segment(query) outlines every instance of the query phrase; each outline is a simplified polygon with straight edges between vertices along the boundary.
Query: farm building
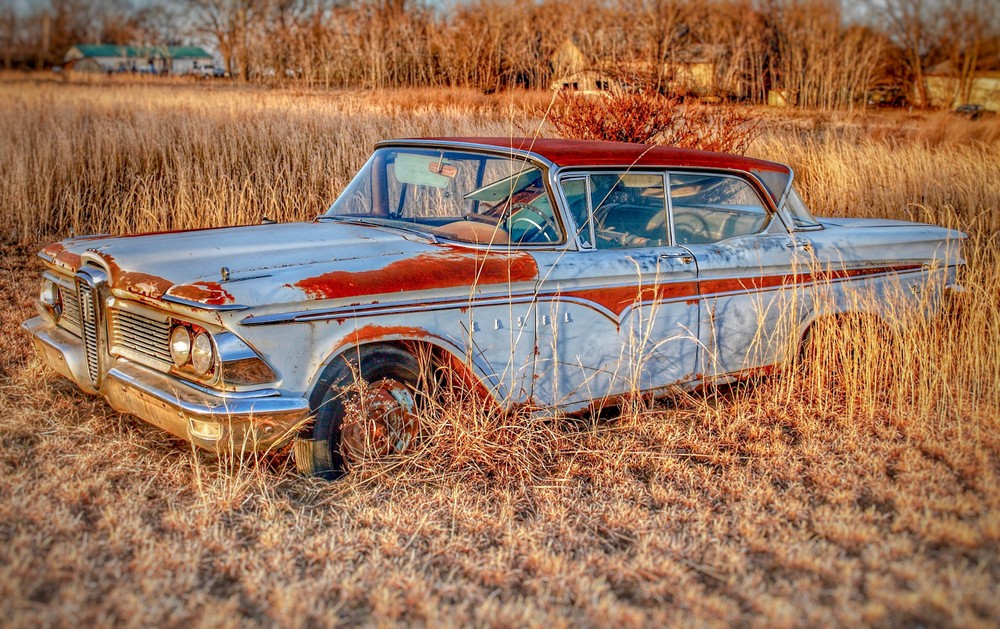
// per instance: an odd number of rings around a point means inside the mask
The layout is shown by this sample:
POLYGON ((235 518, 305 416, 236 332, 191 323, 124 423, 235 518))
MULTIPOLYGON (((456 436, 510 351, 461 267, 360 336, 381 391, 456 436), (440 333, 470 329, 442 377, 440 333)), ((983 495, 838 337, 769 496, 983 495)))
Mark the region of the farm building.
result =
POLYGON ((205 73, 206 68, 210 71, 213 66, 213 57, 200 47, 180 46, 124 46, 109 44, 81 44, 71 47, 64 57, 64 62, 75 71, 86 72, 121 72, 130 71, 180 75, 205 73))
POLYGON ((926 84, 931 106, 953 108, 963 105, 978 105, 987 110, 996 112, 1000 110, 1000 71, 990 71, 978 72, 963 83, 949 61, 930 68, 926 77, 926 84))
POLYGON ((666 80, 667 87, 673 92, 704 95, 718 92, 720 74, 727 55, 727 50, 724 46, 693 43, 679 48, 659 67, 654 63, 647 61, 620 62, 612 68, 600 66, 589 61, 587 55, 571 40, 567 39, 548 58, 555 77, 551 84, 552 90, 564 89, 583 92, 602 92, 628 88, 620 77, 647 77, 656 80, 659 76, 666 80))
POLYGON ((698 43, 687 46, 678 50, 674 56, 663 65, 667 75, 670 79, 669 83, 673 91, 703 95, 713 93, 718 90, 720 73, 725 61, 728 52, 725 46, 698 43))
POLYGON ((550 85, 552 90, 566 90, 584 93, 598 93, 621 89, 619 81, 610 74, 601 70, 589 62, 588 58, 572 40, 566 39, 553 53, 549 59, 554 78, 550 85))

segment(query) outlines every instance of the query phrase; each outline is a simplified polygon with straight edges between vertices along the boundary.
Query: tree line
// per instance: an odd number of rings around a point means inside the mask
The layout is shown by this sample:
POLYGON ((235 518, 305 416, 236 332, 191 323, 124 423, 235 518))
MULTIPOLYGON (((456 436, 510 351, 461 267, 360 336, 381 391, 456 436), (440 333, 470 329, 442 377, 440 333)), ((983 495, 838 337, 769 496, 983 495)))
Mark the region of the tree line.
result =
POLYGON ((711 82, 702 91, 724 98, 761 104, 775 90, 792 105, 829 109, 850 107, 876 99, 925 107, 929 100, 925 79, 928 71, 945 63, 958 80, 968 84, 978 71, 1000 68, 1000 0, 871 0, 863 7, 827 0, 463 0, 450 4, 420 0, 153 0, 136 8, 126 0, 49 0, 29 11, 19 10, 12 0, 0 0, 0 45, 5 69, 58 66, 69 47, 80 42, 149 45, 203 44, 218 54, 222 64, 237 81, 294 82, 323 87, 467 87, 489 92, 513 88, 544 89, 559 75, 552 56, 569 40, 587 66, 607 72, 635 75, 665 91, 677 88, 676 73, 694 62, 711 64, 711 82))

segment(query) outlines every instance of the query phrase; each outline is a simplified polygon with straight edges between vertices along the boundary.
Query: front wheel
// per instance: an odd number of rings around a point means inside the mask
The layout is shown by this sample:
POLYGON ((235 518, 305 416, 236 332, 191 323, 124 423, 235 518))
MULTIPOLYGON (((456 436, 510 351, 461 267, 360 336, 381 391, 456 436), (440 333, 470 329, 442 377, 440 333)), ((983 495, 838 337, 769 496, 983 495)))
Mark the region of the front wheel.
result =
POLYGON ((299 472, 331 480, 338 478, 360 463, 406 452, 412 448, 420 432, 419 411, 427 405, 421 390, 421 371, 416 357, 400 348, 389 346, 375 346, 337 357, 325 371, 314 394, 315 410, 313 426, 295 440, 295 459, 299 472))

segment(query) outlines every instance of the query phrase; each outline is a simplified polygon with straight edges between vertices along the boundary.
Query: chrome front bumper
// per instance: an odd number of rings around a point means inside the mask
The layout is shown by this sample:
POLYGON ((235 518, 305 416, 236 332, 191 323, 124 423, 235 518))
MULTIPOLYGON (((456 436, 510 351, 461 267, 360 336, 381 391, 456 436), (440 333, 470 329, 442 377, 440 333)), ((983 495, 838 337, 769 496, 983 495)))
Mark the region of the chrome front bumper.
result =
POLYGON ((99 390, 93 389, 87 369, 85 351, 81 339, 54 325, 50 320, 40 316, 26 321, 22 326, 31 336, 35 349, 49 367, 73 381, 85 392, 102 395, 115 410, 132 414, 202 448, 219 452, 262 451, 288 441, 298 430, 310 413, 307 399, 303 397, 287 397, 272 389, 217 394, 125 359, 118 359, 104 375, 99 390))

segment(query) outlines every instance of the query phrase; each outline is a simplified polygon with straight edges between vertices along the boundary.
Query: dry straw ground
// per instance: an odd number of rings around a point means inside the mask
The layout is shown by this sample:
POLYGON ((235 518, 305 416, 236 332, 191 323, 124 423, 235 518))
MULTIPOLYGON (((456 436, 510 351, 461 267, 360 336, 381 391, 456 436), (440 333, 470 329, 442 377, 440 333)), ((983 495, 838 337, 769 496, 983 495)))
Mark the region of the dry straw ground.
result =
POLYGON ((1000 617, 1000 376, 1000 124, 923 115, 881 114, 849 118, 760 112, 767 130, 750 151, 798 167, 804 191, 820 214, 912 217, 969 230, 967 296, 947 316, 930 322, 910 321, 905 334, 885 345, 864 329, 820 348, 824 366, 850 346, 855 362, 833 370, 803 368, 757 382, 653 404, 637 402, 616 418, 571 422, 448 411, 435 420, 437 436, 417 458, 386 467, 371 466, 333 485, 297 478, 283 453, 260 460, 210 457, 80 392, 39 365, 17 325, 31 314, 39 264, 32 255, 44 239, 70 230, 115 232, 309 218, 324 208, 377 139, 396 136, 529 133, 541 123, 529 114, 547 101, 544 95, 290 93, 202 87, 47 83, 8 77, 0 84, 0 219, 3 235, 0 280, 0 615, 5 625, 287 625, 370 624, 523 626, 800 625, 995 625, 1000 617))

